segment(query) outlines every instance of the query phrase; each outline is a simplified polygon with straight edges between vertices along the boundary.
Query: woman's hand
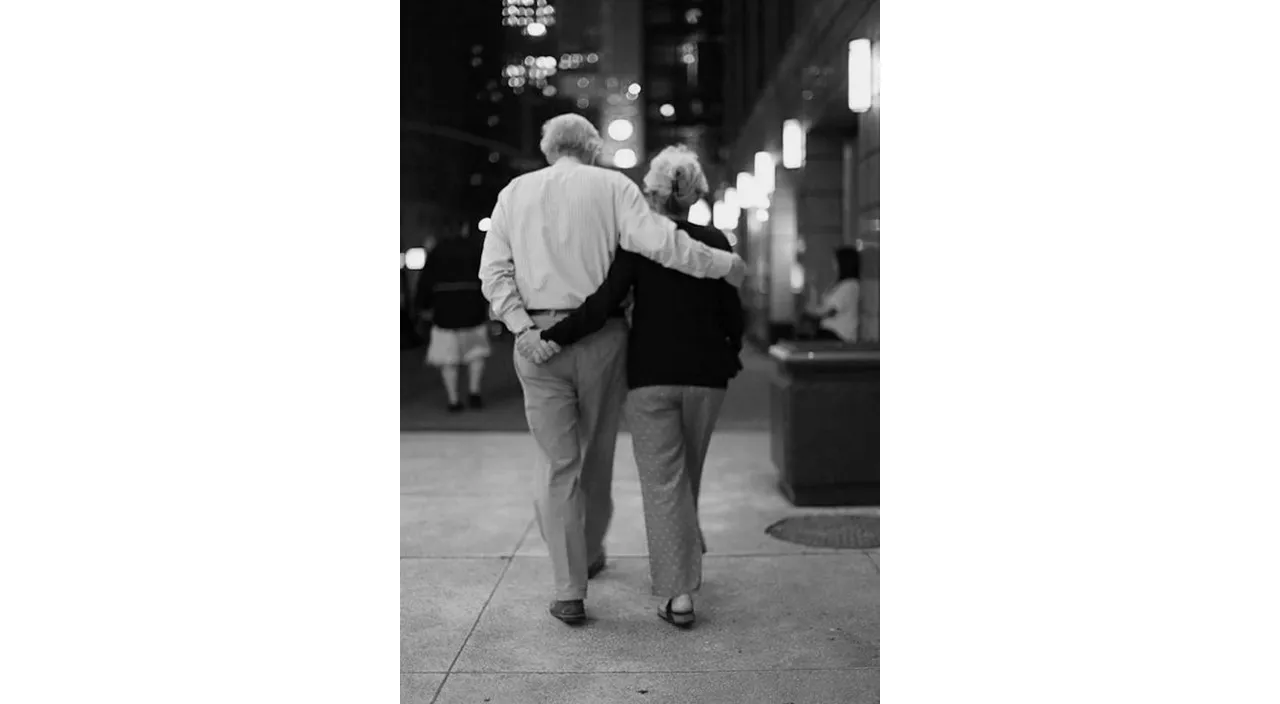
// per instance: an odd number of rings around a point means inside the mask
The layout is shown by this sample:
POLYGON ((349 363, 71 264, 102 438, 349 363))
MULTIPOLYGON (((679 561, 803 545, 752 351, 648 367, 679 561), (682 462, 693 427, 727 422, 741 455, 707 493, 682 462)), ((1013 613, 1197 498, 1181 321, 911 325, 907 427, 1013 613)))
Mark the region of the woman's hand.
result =
POLYGON ((516 347, 520 354, 532 363, 542 365, 561 350, 560 346, 554 342, 541 339, 541 332, 534 327, 521 333, 516 340, 516 347))

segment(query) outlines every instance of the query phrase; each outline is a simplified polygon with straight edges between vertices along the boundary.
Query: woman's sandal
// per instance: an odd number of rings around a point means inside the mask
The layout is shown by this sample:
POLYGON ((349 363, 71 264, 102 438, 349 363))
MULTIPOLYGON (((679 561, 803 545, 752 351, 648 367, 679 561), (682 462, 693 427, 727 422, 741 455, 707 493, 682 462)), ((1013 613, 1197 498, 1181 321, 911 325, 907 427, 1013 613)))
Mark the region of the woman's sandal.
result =
POLYGON ((694 611, 680 612, 673 611, 672 606, 674 599, 669 599, 666 603, 664 608, 658 611, 658 616, 667 622, 679 627, 686 628, 692 625, 695 619, 694 611))

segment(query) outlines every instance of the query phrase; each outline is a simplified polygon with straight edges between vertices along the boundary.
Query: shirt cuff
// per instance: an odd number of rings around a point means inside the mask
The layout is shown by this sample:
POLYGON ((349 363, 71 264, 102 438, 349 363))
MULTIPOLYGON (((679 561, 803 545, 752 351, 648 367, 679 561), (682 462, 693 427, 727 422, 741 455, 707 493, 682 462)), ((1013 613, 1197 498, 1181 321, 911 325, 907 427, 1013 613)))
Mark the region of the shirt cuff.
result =
POLYGON ((540 336, 542 340, 553 342, 562 347, 566 345, 565 336, 568 331, 564 326, 558 323, 547 330, 541 332, 540 336))
POLYGON ((524 308, 518 308, 503 316, 503 321, 508 328, 513 334, 517 334, 526 328, 533 326, 535 323, 524 308))
POLYGON ((707 278, 718 279, 723 279, 728 276, 732 268, 735 255, 736 254, 719 249, 711 248, 712 260, 707 272, 707 278))

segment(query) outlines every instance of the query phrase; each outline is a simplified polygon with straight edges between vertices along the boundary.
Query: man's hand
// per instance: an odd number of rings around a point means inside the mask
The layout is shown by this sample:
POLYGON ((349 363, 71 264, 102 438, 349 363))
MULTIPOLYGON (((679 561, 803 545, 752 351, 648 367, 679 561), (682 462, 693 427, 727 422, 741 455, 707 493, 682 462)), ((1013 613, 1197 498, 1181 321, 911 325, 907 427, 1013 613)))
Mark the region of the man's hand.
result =
POLYGON ((725 275, 724 280, 736 288, 740 288, 745 279, 747 271, 745 261, 738 255, 734 253, 732 264, 729 272, 725 275))
POLYGON ((517 351, 530 362, 541 365, 561 350, 560 346, 554 342, 542 340, 540 331, 536 329, 530 329, 519 336, 516 341, 517 351))

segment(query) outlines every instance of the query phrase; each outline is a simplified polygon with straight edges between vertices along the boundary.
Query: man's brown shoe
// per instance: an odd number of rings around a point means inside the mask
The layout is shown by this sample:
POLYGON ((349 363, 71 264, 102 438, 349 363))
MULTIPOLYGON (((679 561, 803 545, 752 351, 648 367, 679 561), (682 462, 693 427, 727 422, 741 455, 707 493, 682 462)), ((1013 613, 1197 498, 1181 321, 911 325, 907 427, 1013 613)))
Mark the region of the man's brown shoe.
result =
POLYGON ((583 622, 586 618, 584 604, 583 600, 571 600, 567 601, 553 601, 550 606, 549 610, 551 615, 565 623, 570 624, 577 624, 583 622))

